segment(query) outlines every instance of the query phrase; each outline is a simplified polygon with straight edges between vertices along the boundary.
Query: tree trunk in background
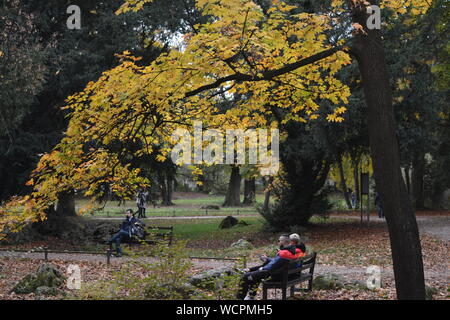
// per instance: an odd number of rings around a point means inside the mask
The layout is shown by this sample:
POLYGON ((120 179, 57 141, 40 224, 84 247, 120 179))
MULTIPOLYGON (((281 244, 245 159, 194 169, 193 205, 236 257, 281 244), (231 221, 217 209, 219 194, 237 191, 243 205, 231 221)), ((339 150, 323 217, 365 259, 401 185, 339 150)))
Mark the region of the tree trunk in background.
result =
POLYGON ((201 173, 198 177, 198 181, 203 183, 199 185, 197 185, 197 191, 200 192, 209 193, 209 190, 206 190, 205 181, 205 176, 202 174, 201 173))
POLYGON ((358 205, 360 202, 360 192, 359 177, 359 173, 358 162, 356 162, 356 163, 353 167, 353 174, 355 189, 356 197, 358 205))
POLYGON ((161 205, 165 205, 165 204, 167 201, 167 189, 165 181, 165 177, 163 173, 159 172, 158 175, 158 180, 160 188, 161 200, 161 205))
POLYGON ((161 177, 161 184, 160 182, 161 188, 161 196, 162 198, 161 205, 166 206, 171 206, 175 204, 172 202, 173 190, 173 184, 174 180, 166 174, 162 174, 161 177))
POLYGON ((406 166, 404 169, 404 173, 405 181, 408 193, 410 194, 411 192, 411 185, 410 170, 409 166, 406 166))
POLYGON ((433 191, 431 195, 431 201, 432 209, 435 210, 440 210, 445 209, 445 205, 446 199, 445 194, 446 196, 446 192, 445 188, 443 188, 441 183, 437 182, 436 181, 433 185, 433 191))
POLYGON ((73 190, 71 191, 63 192, 58 196, 58 200, 56 208, 56 215, 60 217, 77 216, 76 210, 75 207, 75 196, 73 190))
POLYGON ((345 174, 343 168, 342 159, 340 155, 338 155, 336 159, 338 164, 339 172, 341 180, 341 187, 343 191, 343 193, 347 206, 348 209, 352 209, 351 200, 350 202, 350 197, 345 179, 345 174))
POLYGON ((168 176, 167 179, 167 205, 174 205, 174 203, 172 201, 173 197, 173 193, 175 181, 173 178, 168 176))
POLYGON ((161 205, 166 206, 171 206, 175 204, 172 202, 173 188, 173 181, 174 181, 173 177, 167 174, 168 173, 163 173, 159 172, 158 175, 158 181, 160 186, 161 200, 161 205))
POLYGON ((241 176, 239 170, 239 166, 232 165, 231 168, 232 168, 228 187, 225 199, 223 206, 240 206, 240 192, 241 176))
MULTIPOLYGON (((381 31, 376 29, 371 30, 367 29, 366 24, 368 17, 366 6, 362 1, 354 2, 350 0, 348 2, 354 22, 364 27, 364 33, 360 31, 355 35, 355 45, 353 49, 357 59, 362 80, 367 108, 367 120, 369 132, 369 138, 373 161, 375 180, 384 210, 390 238, 396 289, 398 299, 425 299, 425 288, 423 264, 419 234, 414 210, 405 186, 401 172, 398 142, 396 136, 396 124, 393 111, 392 98, 388 68, 385 58, 381 31)), ((370 5, 379 5, 379 0, 369 0, 370 5)))
POLYGON ((416 209, 424 209, 424 186, 423 186, 425 167, 425 161, 424 154, 419 152, 415 156, 412 163, 411 187, 413 203, 416 209))
POLYGON ((255 203, 256 197, 256 187, 255 178, 253 177, 254 178, 246 179, 244 181, 244 198, 242 204, 245 205, 252 205, 255 203))
POLYGON ((270 195, 271 193, 269 188, 273 180, 273 177, 270 177, 266 180, 265 178, 265 187, 266 189, 264 198, 263 209, 262 207, 263 212, 267 212, 269 208, 270 200, 270 195))

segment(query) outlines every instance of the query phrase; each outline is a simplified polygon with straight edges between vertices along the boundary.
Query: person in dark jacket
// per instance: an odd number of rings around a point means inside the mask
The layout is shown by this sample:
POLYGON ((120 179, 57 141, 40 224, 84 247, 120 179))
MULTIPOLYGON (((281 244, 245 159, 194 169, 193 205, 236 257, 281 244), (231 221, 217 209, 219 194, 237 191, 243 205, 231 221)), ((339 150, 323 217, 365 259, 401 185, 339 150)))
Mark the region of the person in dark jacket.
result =
POLYGON ((278 242, 280 249, 274 258, 262 257, 264 261, 263 265, 250 268, 243 276, 241 279, 240 286, 238 293, 237 298, 241 300, 252 300, 256 294, 256 291, 261 281, 262 280, 270 276, 272 272, 282 267, 287 260, 300 258, 301 254, 301 250, 290 244, 290 240, 288 235, 281 235, 278 242))
POLYGON ((356 191, 353 191, 351 194, 351 199, 352 209, 356 209, 357 203, 357 196, 356 191))
POLYGON ((141 188, 136 198, 136 202, 138 209, 138 218, 146 218, 145 213, 147 205, 147 200, 148 192, 141 188))
POLYGON ((382 205, 380 196, 377 192, 375 198, 375 203, 377 210, 379 218, 382 219, 384 218, 383 206, 382 205))
POLYGON ((121 242, 125 239, 127 239, 131 238, 133 226, 138 220, 133 216, 133 212, 130 208, 126 212, 126 217, 124 221, 122 223, 120 229, 117 233, 112 236, 108 243, 111 247, 112 243, 115 243, 116 247, 117 256, 119 257, 122 256, 122 250, 120 246, 121 242))

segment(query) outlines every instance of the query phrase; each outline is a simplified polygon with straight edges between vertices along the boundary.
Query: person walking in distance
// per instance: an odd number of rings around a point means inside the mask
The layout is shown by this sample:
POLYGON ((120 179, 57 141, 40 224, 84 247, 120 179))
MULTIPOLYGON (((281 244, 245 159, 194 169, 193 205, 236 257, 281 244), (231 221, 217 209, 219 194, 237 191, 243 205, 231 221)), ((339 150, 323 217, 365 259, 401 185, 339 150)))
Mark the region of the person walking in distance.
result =
POLYGON ((136 198, 136 202, 138 209, 138 217, 139 219, 144 218, 146 218, 145 214, 147 203, 147 193, 144 189, 140 189, 140 190, 136 198))
POLYGON ((382 219, 384 218, 383 206, 382 205, 380 196, 377 192, 375 198, 375 203, 377 210, 379 218, 382 219))

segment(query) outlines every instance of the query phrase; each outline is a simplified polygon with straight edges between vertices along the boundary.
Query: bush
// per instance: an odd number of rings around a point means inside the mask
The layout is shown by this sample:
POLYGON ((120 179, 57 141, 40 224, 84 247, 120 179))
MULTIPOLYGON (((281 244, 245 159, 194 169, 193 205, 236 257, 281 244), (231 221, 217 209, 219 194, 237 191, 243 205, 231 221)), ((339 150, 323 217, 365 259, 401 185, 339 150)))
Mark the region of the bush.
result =
POLYGON ((216 269, 209 270, 191 277, 190 282, 194 286, 203 290, 200 296, 204 299, 225 300, 236 299, 240 281, 243 273, 242 268, 230 267, 224 267, 216 269))
POLYGON ((150 252, 150 256, 139 253, 132 255, 132 258, 123 263, 119 271, 114 271, 111 280, 105 280, 83 285, 81 289, 72 299, 108 300, 115 299, 133 299, 168 300, 209 299, 213 298, 220 299, 235 298, 237 289, 237 278, 236 274, 224 276, 214 280, 216 285, 197 288, 189 283, 191 277, 192 263, 188 257, 184 242, 177 241, 170 247, 163 245, 150 246, 143 244, 146 248, 145 252, 150 252))
POLYGON ((106 299, 187 299, 186 294, 191 292, 185 286, 190 275, 189 270, 192 265, 186 255, 185 245, 181 242, 177 242, 173 246, 169 247, 163 244, 153 246, 142 244, 146 248, 142 252, 149 252, 150 254, 145 256, 141 253, 131 254, 131 258, 122 264, 120 270, 112 272, 112 280, 105 280, 87 284, 83 284, 81 289, 74 298, 81 299, 101 300, 106 299))
POLYGON ((286 231, 289 226, 305 226, 313 215, 317 215, 326 218, 328 213, 327 212, 331 207, 327 199, 327 195, 324 192, 307 198, 302 197, 302 195, 294 195, 287 191, 274 205, 270 206, 268 210, 264 211, 261 207, 256 208, 266 221, 267 229, 274 232, 286 231))

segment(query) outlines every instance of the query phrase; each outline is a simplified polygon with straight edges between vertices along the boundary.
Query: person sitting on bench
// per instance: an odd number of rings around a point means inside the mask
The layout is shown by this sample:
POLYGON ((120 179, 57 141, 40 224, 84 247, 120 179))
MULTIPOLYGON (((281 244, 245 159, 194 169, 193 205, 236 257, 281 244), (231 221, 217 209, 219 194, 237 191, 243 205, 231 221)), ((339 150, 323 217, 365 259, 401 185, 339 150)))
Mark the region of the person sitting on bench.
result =
POLYGON ((306 254, 306 247, 304 243, 300 241, 300 236, 296 233, 294 233, 289 236, 290 240, 290 244, 296 247, 296 248, 300 249, 301 253, 300 257, 304 257, 306 254))
MULTIPOLYGON (((300 241, 300 236, 296 233, 292 233, 294 234, 289 235, 290 245, 284 248, 293 252, 295 250, 295 254, 299 252, 294 249, 295 247, 301 251, 299 257, 302 257, 306 255, 306 247, 304 243, 300 241)), ((261 266, 263 266, 272 260, 265 255, 263 255, 259 258, 265 263, 261 266)), ((258 269, 258 267, 254 267, 255 269, 253 271, 258 269)))
POLYGON ((280 268, 287 260, 296 259, 300 257, 302 253, 301 250, 290 244, 290 239, 288 235, 281 235, 278 242, 280 249, 274 258, 269 258, 266 256, 262 256, 261 259, 264 260, 264 264, 260 266, 252 267, 245 273, 241 279, 240 286, 237 297, 238 299, 253 300, 260 282, 267 277, 271 276, 271 272, 280 268))
POLYGON ((129 208, 126 212, 126 217, 124 221, 123 221, 119 231, 111 237, 111 239, 107 242, 111 246, 113 242, 116 246, 117 257, 121 257, 122 255, 122 250, 120 246, 122 240, 129 239, 131 238, 133 225, 138 221, 133 215, 133 211, 129 208))

